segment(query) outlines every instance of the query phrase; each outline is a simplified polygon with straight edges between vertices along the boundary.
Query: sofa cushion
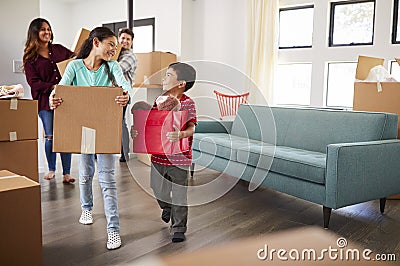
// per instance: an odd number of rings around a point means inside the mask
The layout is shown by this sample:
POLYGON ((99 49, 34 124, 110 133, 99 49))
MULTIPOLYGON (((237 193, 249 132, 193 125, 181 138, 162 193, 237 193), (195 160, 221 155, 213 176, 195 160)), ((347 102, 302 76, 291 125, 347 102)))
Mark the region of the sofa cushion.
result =
POLYGON ((250 145, 246 147, 239 147, 237 153, 237 158, 239 162, 268 170, 268 167, 272 173, 274 172, 320 184, 325 184, 326 155, 322 153, 281 146, 275 147, 275 155, 273 146, 267 144, 265 145, 250 145), (273 155, 274 157, 271 166, 271 159, 273 155))
POLYGON ((220 157, 235 161, 237 161, 237 152, 238 148, 243 147, 247 147, 250 145, 261 145, 262 142, 232 135, 224 133, 194 133, 193 150, 198 150, 202 152, 211 154, 220 157))
POLYGON ((385 113, 343 111, 322 109, 273 107, 253 105, 241 105, 238 110, 238 114, 232 125, 231 134, 269 143, 274 143, 278 146, 285 146, 299 149, 325 153, 327 145, 337 143, 347 143, 379 140, 396 138, 397 134, 397 116, 385 113))

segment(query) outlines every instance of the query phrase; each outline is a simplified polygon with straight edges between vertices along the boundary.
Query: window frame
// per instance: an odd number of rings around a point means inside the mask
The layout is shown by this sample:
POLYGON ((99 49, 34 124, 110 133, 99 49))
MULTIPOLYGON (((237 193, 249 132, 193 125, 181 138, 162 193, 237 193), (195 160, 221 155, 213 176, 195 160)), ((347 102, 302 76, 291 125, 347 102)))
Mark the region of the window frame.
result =
MULTIPOLYGON (((311 93, 312 85, 311 87, 312 81, 312 70, 313 66, 312 62, 308 62, 287 62, 278 64, 278 69, 279 67, 279 65, 309 65, 311 69, 310 76, 310 92, 308 95, 308 97, 312 96, 311 95, 311 93)), ((294 106, 303 107, 307 107, 311 106, 311 99, 309 98, 309 102, 307 104, 293 103, 274 103, 278 106, 294 106)), ((277 85, 276 83, 276 87, 278 87, 277 85)), ((277 82, 277 81, 278 80, 274 81, 277 82)), ((275 100, 276 102, 276 99, 275 100)))
MULTIPOLYGON (((293 7, 281 8, 279 10, 279 22, 280 20, 281 12, 284 11, 289 11, 302 9, 311 8, 313 9, 313 16, 314 16, 314 5, 312 4, 310 5, 292 6, 293 7)), ((297 49, 308 48, 312 48, 312 41, 314 40, 311 40, 311 45, 303 46, 279 46, 278 48, 283 50, 286 49, 297 49)), ((313 17, 313 21, 314 21, 314 17, 313 17)))
MULTIPOLYGON (((146 26, 152 26, 152 51, 155 51, 155 19, 153 16, 152 18, 138 19, 133 20, 133 28, 137 27, 146 26)), ((114 33, 118 35, 118 32, 120 28, 127 27, 127 21, 119 21, 121 22, 105 23, 102 26, 106 27, 112 30, 114 33)))
POLYGON ((375 28, 376 6, 376 0, 353 0, 351 1, 347 1, 331 2, 330 5, 330 20, 329 31, 328 46, 331 47, 355 46, 375 45, 374 44, 374 34, 375 28), (373 21, 372 32, 372 40, 371 42, 363 43, 354 43, 354 42, 346 44, 333 44, 334 22, 335 12, 335 8, 336 6, 353 4, 356 4, 367 3, 370 2, 374 3, 373 21))
POLYGON ((393 10, 393 14, 392 37, 392 44, 400 44, 400 40, 397 40, 398 27, 399 15, 398 17, 399 9, 399 0, 394 0, 393 10))

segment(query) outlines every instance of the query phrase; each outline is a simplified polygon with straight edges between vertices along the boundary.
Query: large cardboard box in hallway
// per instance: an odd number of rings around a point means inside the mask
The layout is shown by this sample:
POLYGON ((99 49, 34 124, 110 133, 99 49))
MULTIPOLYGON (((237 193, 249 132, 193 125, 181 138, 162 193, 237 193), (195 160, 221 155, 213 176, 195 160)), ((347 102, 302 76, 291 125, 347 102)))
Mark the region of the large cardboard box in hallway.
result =
POLYGON ((37 101, 33 100, 8 99, 6 100, 0 100, 0 119, 1 123, 0 130, 0 141, 14 141, 21 140, 38 139, 38 105, 37 101))
POLYGON ((0 141, 0 169, 7 169, 13 172, 27 177, 37 182, 38 182, 39 178, 38 169, 38 144, 37 140, 22 140, 18 141, 14 141, 10 142, 6 141, 0 141))
MULTIPOLYGON (((356 82, 354 85, 354 91, 353 110, 364 111, 368 111, 385 112, 397 114, 400 118, 400 82, 381 82, 382 91, 378 92, 376 82, 356 82)), ((399 122, 398 131, 398 138, 400 138, 400 124, 399 122)))
MULTIPOLYGON (((388 112, 400 115, 400 82, 370 82, 356 81, 354 85, 353 110, 362 111, 388 112)), ((367 78, 368 74, 372 68, 379 65, 383 65, 384 59, 364 56, 359 56, 357 67, 356 76, 356 80, 363 80, 367 78)), ((400 138, 400 120, 399 118, 398 138, 400 138)))
POLYGON ((167 52, 154 51, 156 52, 144 53, 136 53, 138 60, 138 66, 136 70, 135 81, 135 85, 138 86, 143 83, 148 84, 162 84, 162 80, 165 75, 166 69, 171 63, 176 62, 177 58, 175 54, 167 52))
POLYGON ((1 215, 0 224, 1 231, 0 252, 1 252, 0 261, 2 265, 42 265, 42 235, 41 196, 39 183, 33 181, 27 178, 8 171, 0 171, 0 211, 1 215))
POLYGON ((118 95, 122 95, 122 88, 118 87, 98 87, 70 86, 56 85, 56 96, 63 98, 63 103, 55 109, 54 116, 53 141, 53 152, 60 152, 90 154, 113 154, 120 153, 121 149, 122 119, 122 108, 114 101, 118 95))

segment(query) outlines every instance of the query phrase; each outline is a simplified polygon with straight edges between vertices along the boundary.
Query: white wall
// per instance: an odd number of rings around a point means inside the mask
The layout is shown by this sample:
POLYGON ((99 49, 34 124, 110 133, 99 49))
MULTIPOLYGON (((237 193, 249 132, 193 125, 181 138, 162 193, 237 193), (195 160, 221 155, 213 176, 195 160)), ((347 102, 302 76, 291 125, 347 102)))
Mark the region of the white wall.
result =
MULTIPOLYGON (((160 51, 168 51, 180 55, 181 53, 181 20, 182 0, 168 0, 169 1, 161 0, 135 0, 135 19, 140 19, 144 18, 155 17, 155 29, 156 27, 155 39, 156 43, 155 50, 160 51)), ((191 1, 189 0, 183 0, 184 1, 191 1)))
POLYGON ((76 34, 80 28, 85 28, 90 30, 105 23, 122 21, 127 19, 127 4, 126 0, 101 1, 89 0, 84 1, 40 0, 40 15, 43 17, 48 19, 52 26, 55 36, 54 43, 60 43, 69 48, 72 46, 76 34))
POLYGON ((207 62, 197 62, 193 64, 197 67, 198 77, 198 81, 194 87, 187 93, 196 100, 199 117, 219 118, 219 109, 213 91, 215 89, 228 93, 236 93, 248 91, 248 86, 246 82, 245 69, 246 65, 247 7, 247 0, 202 0, 200 1, 183 1, 182 10, 182 52, 181 57, 182 61, 203 60, 207 62), (214 84, 221 83, 221 85, 214 84))
POLYGON ((0 31, 2 35, 2 39, 0 43, 0 85, 4 84, 8 85, 21 83, 24 87, 26 92, 26 98, 30 98, 30 90, 23 73, 13 73, 13 60, 18 60, 22 61, 24 46, 30 21, 39 16, 39 0, 26 1, 24 0, 0 0, 0 15, 2 22, 0 25, 0 31))
POLYGON ((74 19, 72 15, 72 8, 71 4, 64 2, 60 1, 48 0, 40 0, 40 16, 48 20, 52 28, 54 39, 54 43, 61 44, 70 49, 75 33, 71 29, 71 24, 74 19))
POLYGON ((246 32, 247 22, 246 18, 247 0, 202 0, 200 1, 192 1, 192 9, 191 16, 186 17, 182 24, 189 23, 193 24, 192 42, 184 43, 181 46, 192 45, 194 48, 191 56, 193 60, 208 60, 221 62, 237 68, 242 71, 245 71, 246 59, 246 32), (191 18, 194 21, 190 22, 191 18))

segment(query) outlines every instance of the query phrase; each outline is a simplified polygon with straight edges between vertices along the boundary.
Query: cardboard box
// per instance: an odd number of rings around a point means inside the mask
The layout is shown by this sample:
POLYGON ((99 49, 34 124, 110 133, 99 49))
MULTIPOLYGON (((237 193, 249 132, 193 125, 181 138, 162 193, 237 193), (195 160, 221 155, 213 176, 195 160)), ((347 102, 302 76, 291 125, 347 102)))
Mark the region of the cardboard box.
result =
POLYGON ((122 95, 122 88, 118 87, 96 87, 70 86, 56 85, 56 96, 63 98, 63 103, 54 111, 53 144, 53 152, 61 152, 91 154, 97 153, 102 154, 115 154, 120 153, 121 149, 122 115, 122 108, 115 101, 116 96, 122 95))
POLYGON ((359 56, 356 70, 356 79, 361 80, 365 80, 367 77, 369 73, 372 68, 379 65, 383 65, 384 61, 384 59, 383 58, 379 58, 364 56, 359 56))
MULTIPOLYGON (((381 92, 378 92, 376 82, 355 82, 354 87, 353 110, 362 111, 366 111, 385 112, 397 114, 400 116, 400 82, 381 82, 382 90, 381 92)), ((399 123, 398 136, 400 138, 400 125, 399 123)))
POLYGON ((181 153, 189 150, 189 145, 188 138, 184 138, 176 142, 172 142, 166 137, 166 133, 175 131, 174 127, 180 129, 186 124, 188 114, 187 111, 168 111, 146 110, 135 110, 133 113, 134 129, 138 131, 138 135, 133 142, 133 152, 137 153, 154 154, 164 154, 168 155, 181 153))
POLYGON ((63 76, 64 73, 66 68, 69 63, 70 62, 75 59, 71 58, 57 63, 56 64, 61 76, 63 76))
POLYGON ((77 31, 79 32, 77 32, 73 43, 71 49, 75 54, 79 54, 78 53, 82 45, 87 38, 88 40, 88 38, 90 34, 90 30, 84 29, 86 28, 82 28, 77 31))
POLYGON ((162 80, 165 75, 166 69, 171 63, 176 62, 177 58, 175 54, 163 52, 155 51, 156 52, 144 53, 136 53, 138 60, 138 66, 136 70, 135 80, 135 84, 144 86, 144 84, 162 84, 162 80))
POLYGON ((0 219, 1 237, 0 245, 1 255, 1 265, 42 265, 42 236, 41 197, 39 184, 23 176, 19 176, 8 171, 0 171, 0 203, 0 211, 2 219, 0 219))
POLYGON ((145 154, 139 153, 135 156, 137 156, 137 160, 147 165, 147 166, 151 166, 151 154, 145 154))
POLYGON ((0 170, 0 178, 3 177, 18 176, 19 176, 19 175, 7 170, 0 170))
POLYGON ((26 176, 34 181, 38 182, 39 178, 38 169, 38 145, 37 140, 22 140, 24 141, 4 142, 0 142, 0 169, 7 169, 11 171, 20 175, 26 176))
POLYGON ((36 100, 24 100, 13 98, 15 99, 8 99, 0 100, 0 119, 1 123, 0 130, 0 141, 12 141, 21 140, 38 139, 38 104, 36 100))

